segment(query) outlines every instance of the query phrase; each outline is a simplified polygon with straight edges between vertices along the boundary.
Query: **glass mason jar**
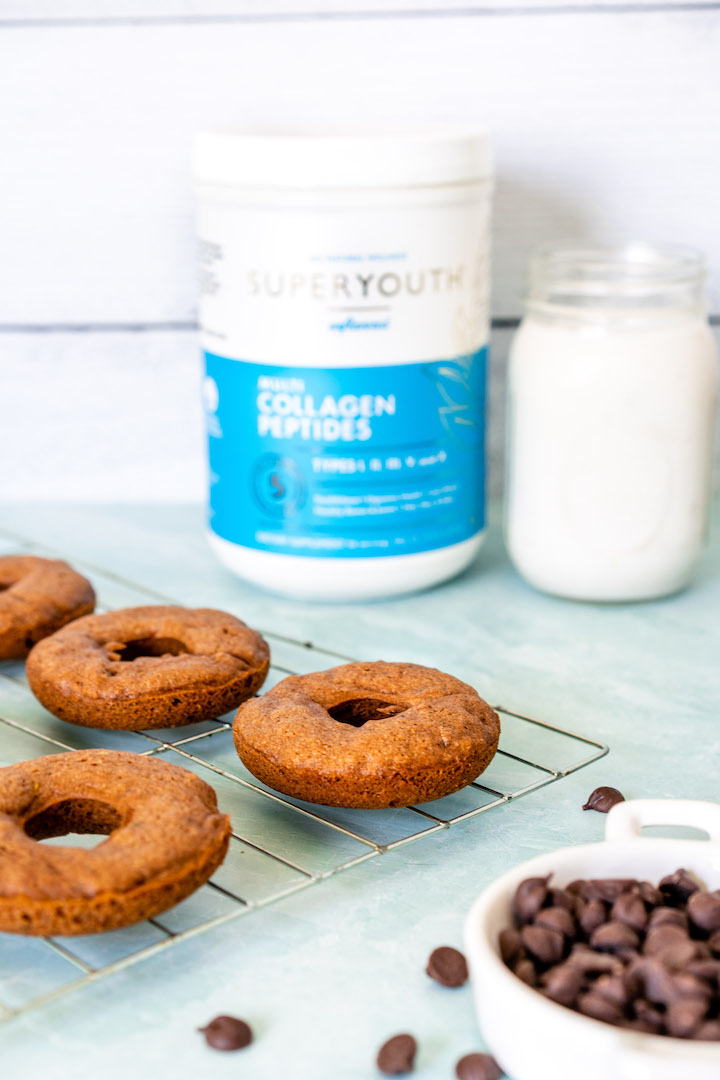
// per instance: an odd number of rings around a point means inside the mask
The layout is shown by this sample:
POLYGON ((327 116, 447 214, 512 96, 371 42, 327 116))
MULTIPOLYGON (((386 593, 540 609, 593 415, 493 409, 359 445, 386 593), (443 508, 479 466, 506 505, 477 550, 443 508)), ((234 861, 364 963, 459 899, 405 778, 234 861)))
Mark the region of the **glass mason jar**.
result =
POLYGON ((670 594, 687 584, 703 545, 711 483, 713 435, 718 380, 716 343, 707 321, 704 291, 705 268, 702 256, 691 249, 637 244, 615 248, 552 247, 538 251, 532 261, 526 314, 511 347, 508 381, 508 451, 506 501, 506 540, 513 564, 530 583, 545 591, 570 598, 601 601, 639 600, 670 594))

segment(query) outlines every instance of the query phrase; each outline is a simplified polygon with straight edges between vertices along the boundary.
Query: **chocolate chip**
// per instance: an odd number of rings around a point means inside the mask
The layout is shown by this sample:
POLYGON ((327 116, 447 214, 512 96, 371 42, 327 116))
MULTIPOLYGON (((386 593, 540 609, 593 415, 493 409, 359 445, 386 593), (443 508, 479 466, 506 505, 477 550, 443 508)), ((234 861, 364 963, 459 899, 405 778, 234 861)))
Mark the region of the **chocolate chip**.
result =
POLYGON ((582 810, 593 810, 603 813, 608 813, 611 808, 621 802, 625 801, 624 797, 618 789, 607 786, 602 786, 597 788, 592 792, 582 810))
POLYGON ((623 893, 628 891, 638 884, 634 879, 593 879, 585 882, 582 894, 586 900, 600 899, 612 903, 623 893))
POLYGON ((611 919, 625 924, 638 932, 644 931, 648 923, 648 915, 645 905, 639 892, 622 893, 613 905, 611 912, 611 919))
POLYGON ((720 955, 720 931, 719 931, 712 934, 708 939, 707 944, 711 951, 716 955, 720 955))
POLYGON ((662 925, 673 925, 679 927, 687 932, 688 928, 688 919, 686 913, 680 909, 663 907, 659 907, 650 912, 648 924, 648 929, 654 929, 662 925))
POLYGON ((659 888, 668 903, 679 906, 687 901, 690 895, 698 890, 699 886, 690 876, 685 869, 680 869, 660 880, 659 888))
POLYGON ((197 1029, 203 1033, 207 1044, 216 1050, 231 1051, 242 1049, 248 1046, 252 1040, 252 1030, 245 1021, 231 1016, 220 1015, 211 1020, 205 1027, 197 1029))
POLYGON ((488 1054, 472 1053, 461 1058, 456 1064, 455 1073, 458 1080, 500 1080, 503 1074, 495 1059, 488 1054))
POLYGON ((649 931, 645 939, 643 950, 645 955, 657 957, 666 967, 678 969, 683 967, 696 957, 696 947, 684 931, 679 927, 671 925, 662 925, 649 931))
POLYGON ((624 964, 619 957, 609 954, 597 952, 583 944, 576 944, 572 946, 568 961, 580 971, 587 975, 605 973, 615 974, 624 971, 624 964))
POLYGON ((383 1044, 377 1054, 376 1063, 378 1069, 383 1073, 390 1076, 399 1075, 411 1072, 414 1066, 414 1061, 417 1050, 417 1044, 415 1039, 412 1035, 403 1033, 393 1036, 383 1044))
POLYGON ((602 974, 595 982, 593 988, 594 992, 601 995, 611 1001, 623 1010, 627 1004, 629 999, 629 995, 625 980, 622 975, 618 974, 602 974))
POLYGON ((693 997, 709 999, 712 994, 712 990, 707 981, 686 971, 675 973, 673 978, 674 1000, 693 997))
POLYGON ((551 902, 551 906, 564 908, 572 912, 575 906, 575 900, 572 894, 565 890, 552 887, 549 891, 551 902))
POLYGON ((515 961, 519 957, 521 946, 521 940, 520 933, 513 927, 507 927, 500 932, 499 937, 499 946, 501 958, 506 965, 512 967, 515 961))
POLYGON ((629 986, 634 987, 633 978, 639 978, 646 999, 656 1004, 667 1004, 677 997, 672 974, 657 958, 645 957, 633 966, 632 972, 626 978, 626 982, 629 986))
POLYGON ((711 983, 715 982, 720 988, 720 960, 709 958, 702 958, 691 961, 687 966, 686 971, 711 983))
POLYGON ((690 920, 699 928, 708 933, 712 933, 720 929, 720 896, 712 893, 698 891, 688 897, 687 908, 690 920))
POLYGON ((708 1004, 706 999, 691 998, 689 999, 682 999, 672 1003, 668 1008, 665 1017, 665 1023, 668 1033, 674 1037, 689 1038, 698 1030, 707 1013, 708 1004))
POLYGON ((632 928, 623 923, 612 921, 599 926, 590 936, 590 946, 603 952, 618 953, 639 948, 639 937, 632 928))
POLYGON ((535 986, 537 981, 535 968, 531 960, 525 957, 518 960, 514 967, 514 974, 529 986, 535 986))
POLYGON ((447 946, 442 946, 433 950, 430 955, 426 969, 426 973, 437 982, 446 987, 453 988, 459 987, 466 983, 468 978, 468 966, 464 955, 457 949, 447 946))
POLYGON ((573 937, 576 932, 575 922, 571 914, 566 908, 560 907, 550 907, 542 909, 535 918, 535 925, 546 927, 550 929, 556 930, 568 937, 573 937))
POLYGON ((564 937, 559 931, 539 926, 531 925, 522 927, 521 940, 527 951, 543 964, 555 964, 564 956, 564 937))
POLYGON ((577 896, 581 894, 586 883, 584 879, 576 879, 566 886, 565 891, 572 896, 577 896))
POLYGON ((720 1020, 712 1020, 703 1022, 692 1036, 694 1039, 710 1041, 720 1040, 720 1020))
POLYGON ((625 1019, 620 1022, 620 1026, 627 1029, 649 1034, 657 1034, 661 1033, 661 1023, 653 1023, 644 1019, 634 1018, 632 1019, 625 1019))
POLYGON ((622 1017, 623 1013, 620 1007, 602 995, 592 990, 581 995, 578 999, 578 1009, 584 1015, 610 1023, 617 1023, 622 1017))
POLYGON ((601 925, 606 922, 608 917, 606 906, 602 900, 597 899, 586 902, 579 915, 579 923, 584 933, 589 936, 601 925))
POLYGON ((659 890, 649 882, 642 881, 638 883, 638 890, 641 897, 648 906, 653 907, 662 902, 662 895, 659 890))
POLYGON ((551 875, 545 877, 530 878, 522 881, 516 890, 512 905, 513 913, 519 923, 527 923, 531 921, 543 906, 547 898, 548 892, 548 885, 551 875))
POLYGON ((633 1003, 633 1010, 635 1018, 644 1025, 642 1029, 650 1033, 659 1033, 663 1025, 663 1014, 646 1000, 642 998, 638 998, 633 1003))
POLYGON ((543 978, 545 995, 562 1005, 572 1005, 576 1000, 582 988, 584 978, 578 968, 568 963, 563 963, 551 968, 543 978))

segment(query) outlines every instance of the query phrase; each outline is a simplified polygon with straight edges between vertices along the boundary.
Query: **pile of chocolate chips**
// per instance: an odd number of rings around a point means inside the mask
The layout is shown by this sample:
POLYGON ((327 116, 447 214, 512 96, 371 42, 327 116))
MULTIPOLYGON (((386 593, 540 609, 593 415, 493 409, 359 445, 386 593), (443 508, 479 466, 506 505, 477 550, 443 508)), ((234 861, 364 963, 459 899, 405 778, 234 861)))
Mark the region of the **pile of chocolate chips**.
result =
POLYGON ((522 980, 556 1002, 597 1020, 647 1033, 702 1040, 720 1040, 720 891, 704 892, 683 868, 662 878, 657 888, 648 882, 626 879, 576 880, 563 889, 550 887, 551 877, 526 879, 517 888, 512 905, 515 925, 502 931, 498 941, 503 962, 522 980))

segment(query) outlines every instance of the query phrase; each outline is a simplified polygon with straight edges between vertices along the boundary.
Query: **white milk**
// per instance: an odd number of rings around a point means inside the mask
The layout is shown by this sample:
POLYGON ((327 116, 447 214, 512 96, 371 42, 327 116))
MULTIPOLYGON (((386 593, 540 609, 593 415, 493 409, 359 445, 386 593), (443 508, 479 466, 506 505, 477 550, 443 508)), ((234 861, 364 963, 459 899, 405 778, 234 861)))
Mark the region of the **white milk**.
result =
POLYGON ((512 345, 509 375, 509 450, 506 528, 509 553, 519 572, 536 587, 565 597, 604 601, 635 600, 668 594, 687 584, 705 537, 710 482, 717 378, 717 352, 714 338, 698 305, 688 301, 688 290, 663 290, 664 306, 641 303, 641 288, 624 291, 614 279, 601 299, 589 298, 586 272, 580 305, 565 284, 557 304, 549 290, 545 302, 533 303, 512 345), (621 297, 617 307, 609 307, 613 291, 621 297))

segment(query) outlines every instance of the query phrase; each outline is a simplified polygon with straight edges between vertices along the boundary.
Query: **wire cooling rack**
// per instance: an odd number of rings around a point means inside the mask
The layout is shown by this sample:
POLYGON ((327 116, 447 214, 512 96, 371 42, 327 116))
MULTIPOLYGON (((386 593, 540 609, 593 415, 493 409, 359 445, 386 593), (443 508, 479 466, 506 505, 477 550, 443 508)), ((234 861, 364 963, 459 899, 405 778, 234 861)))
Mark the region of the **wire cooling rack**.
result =
MULTIPOLYGON (((420 807, 362 811, 318 806, 281 795, 256 780, 239 761, 231 738, 231 716, 181 728, 143 732, 101 731, 67 724, 50 715, 29 692, 22 662, 0 662, 0 766, 67 750, 101 747, 157 756, 191 770, 215 787, 221 808, 231 816, 232 836, 227 858, 209 883, 167 913, 123 930, 79 937, 30 938, 0 933, 0 1022, 47 1003, 60 995, 150 957, 180 941, 318 883, 332 875, 418 839, 438 833, 558 780, 607 754, 607 748, 599 742, 499 707, 502 729, 499 751, 480 779, 459 792, 420 807)), ((0 530, 0 553, 20 552, 67 558, 94 582, 100 611, 142 604, 175 601, 99 568, 0 530)), ((307 673, 353 659, 326 648, 262 630, 271 647, 273 661, 265 689, 291 673, 307 673)), ((47 841, 92 847, 97 838, 76 836, 47 841)))

